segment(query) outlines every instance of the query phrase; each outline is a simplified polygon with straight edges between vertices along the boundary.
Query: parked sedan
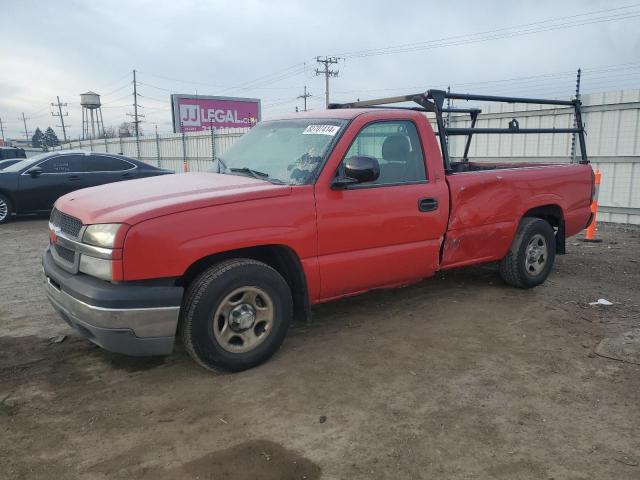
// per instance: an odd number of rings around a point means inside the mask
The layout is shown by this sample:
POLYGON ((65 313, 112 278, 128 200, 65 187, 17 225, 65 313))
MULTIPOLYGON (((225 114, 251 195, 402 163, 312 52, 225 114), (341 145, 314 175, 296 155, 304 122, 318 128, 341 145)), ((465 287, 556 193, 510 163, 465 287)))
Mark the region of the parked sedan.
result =
POLYGON ((0 149, 0 160, 15 159, 15 158, 19 159, 23 159, 27 157, 24 149, 15 147, 6 147, 2 146, 0 149))
POLYGON ((161 169, 121 155, 85 152, 81 151, 66 151, 45 153, 21 161, 0 171, 0 224, 5 223, 14 214, 36 213, 49 211, 58 197, 75 190, 119 181, 175 173, 170 170, 161 169))

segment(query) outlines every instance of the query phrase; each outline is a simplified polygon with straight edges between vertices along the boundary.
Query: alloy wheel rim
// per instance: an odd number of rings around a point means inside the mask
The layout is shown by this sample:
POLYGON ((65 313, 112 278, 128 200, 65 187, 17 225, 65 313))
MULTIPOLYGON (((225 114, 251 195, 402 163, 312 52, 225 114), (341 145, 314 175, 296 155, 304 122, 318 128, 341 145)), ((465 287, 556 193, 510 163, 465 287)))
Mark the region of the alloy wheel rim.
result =
POLYGON ((536 234, 530 240, 525 250, 525 270, 529 276, 538 276, 544 269, 548 259, 548 246, 546 238, 540 234, 536 234))
POLYGON ((232 353, 243 353, 253 350, 267 338, 273 326, 275 313, 273 301, 269 295, 262 289, 254 286, 246 286, 235 289, 221 301, 213 317, 213 333, 220 346, 225 350, 232 353))
POLYGON ((4 200, 0 199, 0 221, 2 221, 7 217, 8 213, 8 206, 6 202, 4 200))

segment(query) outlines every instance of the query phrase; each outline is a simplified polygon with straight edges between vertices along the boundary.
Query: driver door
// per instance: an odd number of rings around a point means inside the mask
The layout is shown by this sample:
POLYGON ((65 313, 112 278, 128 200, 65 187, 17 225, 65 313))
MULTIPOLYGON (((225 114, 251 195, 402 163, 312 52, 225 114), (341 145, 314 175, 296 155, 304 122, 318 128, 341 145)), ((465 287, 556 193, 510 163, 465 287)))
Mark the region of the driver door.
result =
POLYGON ((326 299, 360 292, 375 288, 405 284, 432 275, 438 266, 441 239, 446 227, 448 208, 448 196, 446 184, 429 180, 425 167, 424 154, 416 126, 412 121, 386 121, 371 123, 361 128, 342 160, 359 154, 376 158, 380 166, 380 176, 376 181, 352 185, 342 189, 335 189, 330 185, 316 184, 316 197, 318 240, 318 259, 321 281, 321 298, 326 299))

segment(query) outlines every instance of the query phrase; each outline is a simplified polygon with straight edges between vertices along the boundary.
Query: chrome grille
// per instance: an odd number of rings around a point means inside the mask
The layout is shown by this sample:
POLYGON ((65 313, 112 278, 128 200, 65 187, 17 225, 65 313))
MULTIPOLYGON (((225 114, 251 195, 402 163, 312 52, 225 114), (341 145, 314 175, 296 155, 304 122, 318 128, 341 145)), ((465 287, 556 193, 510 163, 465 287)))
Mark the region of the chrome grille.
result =
POLYGON ((62 232, 66 234, 77 238, 79 235, 82 228, 82 222, 78 219, 54 209, 51 214, 50 221, 53 226, 59 227, 62 232))
POLYGON ((57 255, 65 261, 69 263, 73 264, 75 260, 75 253, 74 251, 62 246, 58 244, 54 244, 55 252, 56 250, 57 255))

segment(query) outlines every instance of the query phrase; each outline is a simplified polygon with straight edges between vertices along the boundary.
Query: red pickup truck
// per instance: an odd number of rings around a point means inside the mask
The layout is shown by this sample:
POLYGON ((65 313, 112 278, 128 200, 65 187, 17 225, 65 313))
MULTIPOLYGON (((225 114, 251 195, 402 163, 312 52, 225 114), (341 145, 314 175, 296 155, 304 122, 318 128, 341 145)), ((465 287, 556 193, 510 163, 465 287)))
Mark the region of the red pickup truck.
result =
POLYGON ((65 321, 90 340, 108 350, 133 355, 165 355, 171 353, 178 333, 193 359, 205 368, 247 369, 268 359, 281 345, 292 320, 308 318, 311 305, 380 288, 400 287, 433 275, 436 271, 497 261, 502 279, 515 287, 530 288, 543 283, 553 266, 555 253, 564 253, 565 239, 580 232, 590 223, 594 175, 586 157, 579 101, 546 102, 575 107, 578 124, 574 129, 521 129, 514 118, 505 129, 475 129, 478 109, 454 109, 471 117, 470 128, 447 127, 445 116, 455 111, 444 106, 444 98, 539 103, 547 101, 452 94, 431 90, 424 94, 343 105, 331 105, 327 111, 302 113, 258 124, 213 164, 216 172, 172 175, 94 187, 67 194, 57 201, 50 220, 50 245, 42 256, 48 297, 65 321), (447 144, 449 136, 466 134, 468 143, 476 133, 573 133, 580 139, 581 162, 566 164, 514 163, 486 164, 451 158, 447 144), (409 100, 419 104, 412 108, 385 108, 385 104, 409 100), (427 115, 435 115, 437 132, 433 130, 427 115))

